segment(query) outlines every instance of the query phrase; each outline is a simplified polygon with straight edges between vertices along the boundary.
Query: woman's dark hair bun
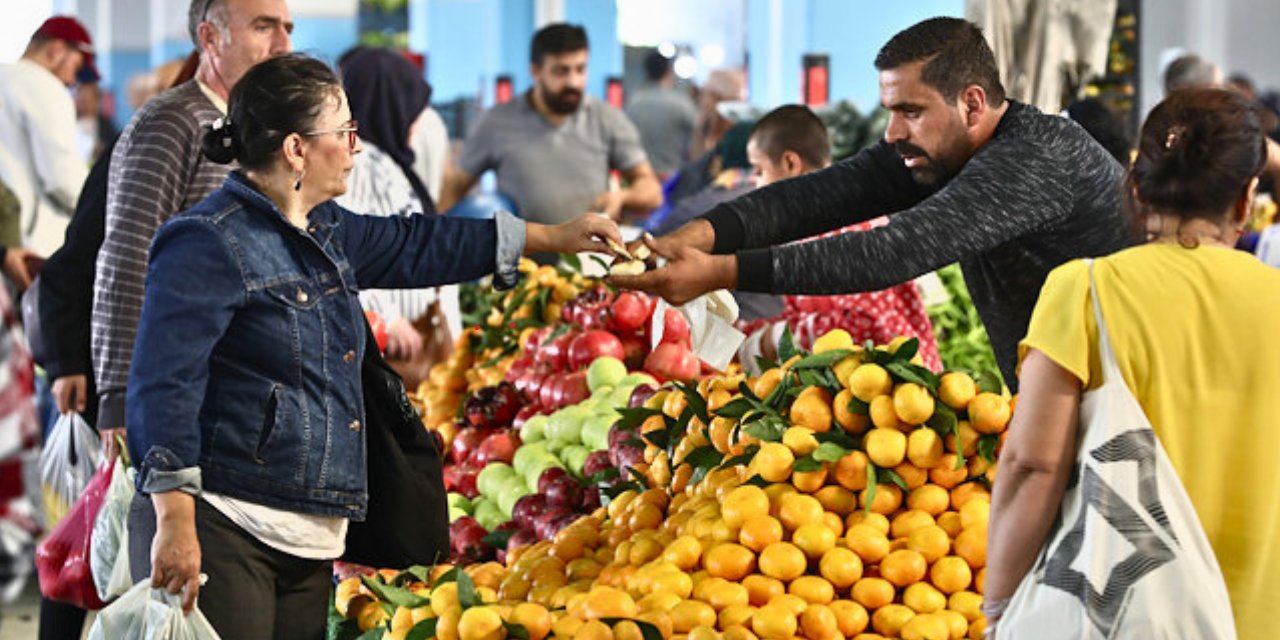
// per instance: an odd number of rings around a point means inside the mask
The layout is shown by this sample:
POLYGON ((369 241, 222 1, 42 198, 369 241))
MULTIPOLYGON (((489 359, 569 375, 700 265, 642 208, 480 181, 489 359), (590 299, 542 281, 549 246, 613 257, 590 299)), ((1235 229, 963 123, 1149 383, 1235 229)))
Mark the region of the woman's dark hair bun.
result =
POLYGON ((202 143, 202 153, 210 160, 219 164, 228 164, 236 160, 239 155, 240 146, 233 123, 225 117, 214 121, 211 125, 207 126, 202 143))

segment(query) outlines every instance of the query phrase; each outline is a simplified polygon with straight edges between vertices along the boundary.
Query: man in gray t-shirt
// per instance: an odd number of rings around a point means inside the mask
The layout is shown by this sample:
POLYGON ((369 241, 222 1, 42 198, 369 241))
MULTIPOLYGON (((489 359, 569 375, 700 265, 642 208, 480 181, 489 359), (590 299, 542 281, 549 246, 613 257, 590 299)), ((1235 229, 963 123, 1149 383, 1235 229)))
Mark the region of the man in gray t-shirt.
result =
POLYGON ((536 33, 531 48, 531 71, 536 85, 526 94, 490 110, 477 125, 466 142, 455 174, 448 179, 440 208, 445 209, 471 189, 482 174, 491 169, 497 173, 498 190, 514 201, 522 218, 550 225, 566 221, 588 211, 604 212, 617 220, 623 209, 646 211, 661 205, 661 188, 647 159, 636 129, 619 110, 584 94, 588 48, 586 34, 582 27, 554 23, 536 33), (611 191, 609 177, 612 170, 620 171, 625 186, 611 191))
POLYGON ((674 87, 674 73, 669 59, 655 51, 645 59, 645 70, 651 84, 635 93, 629 102, 625 112, 627 116, 637 127, 646 152, 656 172, 662 177, 677 171, 686 160, 698 114, 697 108, 687 93, 674 87))

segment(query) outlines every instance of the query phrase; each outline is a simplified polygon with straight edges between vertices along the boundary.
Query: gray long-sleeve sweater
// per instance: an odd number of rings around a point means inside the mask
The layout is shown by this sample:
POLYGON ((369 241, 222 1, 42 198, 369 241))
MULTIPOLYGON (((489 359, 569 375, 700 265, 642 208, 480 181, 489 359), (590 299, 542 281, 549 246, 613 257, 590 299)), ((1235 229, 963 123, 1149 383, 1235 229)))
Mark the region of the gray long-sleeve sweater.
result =
POLYGON ((917 184, 891 145, 883 142, 825 170, 775 184, 713 209, 705 216, 715 229, 715 253, 737 253, 740 290, 796 294, 829 294, 878 290, 914 278, 959 260, 975 305, 987 328, 1000 369, 1010 387, 1016 390, 1017 344, 1025 334, 1041 286, 1051 269, 1074 258, 1107 255, 1134 243, 1131 228, 1120 207, 1122 167, 1076 123, 1064 118, 1046 115, 1032 107, 1011 101, 993 136, 948 183, 930 189, 917 184), (891 224, 878 229, 799 244, 782 244, 883 215, 891 215, 891 224))
POLYGON ((142 302, 150 246, 157 228, 167 219, 191 207, 220 186, 232 167, 204 159, 200 148, 205 126, 222 115, 193 79, 152 99, 134 116, 122 134, 111 159, 108 187, 105 238, 97 260, 91 328, 91 347, 95 374, 100 396, 98 423, 100 429, 125 427, 125 394, 142 302))

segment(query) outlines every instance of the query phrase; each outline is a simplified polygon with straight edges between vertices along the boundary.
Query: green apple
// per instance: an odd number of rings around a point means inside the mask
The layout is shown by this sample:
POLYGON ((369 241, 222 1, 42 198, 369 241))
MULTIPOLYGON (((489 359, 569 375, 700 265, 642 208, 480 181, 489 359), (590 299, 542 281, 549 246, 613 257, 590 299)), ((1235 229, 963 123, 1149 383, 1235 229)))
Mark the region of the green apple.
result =
POLYGON ((468 512, 460 508, 450 507, 448 511, 448 518, 450 523, 451 523, 460 518, 465 517, 470 515, 468 512))
POLYGON ((649 384, 656 388, 660 386, 659 382, 649 374, 641 372, 634 372, 626 375, 619 380, 615 385, 615 387, 629 386, 633 388, 641 384, 649 384))
POLYGON ((571 443, 580 441, 580 432, 583 420, 590 414, 590 410, 579 406, 574 406, 562 409, 551 415, 547 423, 546 434, 549 439, 565 443, 571 443))
POLYGON ((481 495, 489 497, 495 496, 507 480, 515 476, 515 469, 506 463, 494 462, 487 465, 479 471, 476 480, 476 486, 481 495))
POLYGON ((616 421, 616 414, 598 414, 585 421, 582 430, 582 442, 589 451, 608 450, 608 435, 612 426, 616 421))
POLYGON ((499 525, 510 519, 503 514, 497 502, 492 500, 488 500, 477 506, 475 516, 476 520, 488 531, 492 531, 499 525))
POLYGON ((567 469, 577 476, 581 477, 583 469, 586 459, 592 451, 585 446, 577 445, 573 445, 565 448, 561 453, 561 458, 564 462, 567 469))
POLYGON ((513 457, 512 465, 517 475, 522 473, 529 460, 544 455, 550 455, 547 441, 543 440, 538 442, 522 444, 516 451, 513 457))
POLYGON ((454 492, 449 492, 447 495, 447 503, 450 509, 455 508, 462 509, 465 513, 469 513, 472 508, 472 502, 462 494, 454 492))
POLYGON ((587 370, 587 382, 589 390, 593 392, 600 388, 607 386, 616 386, 627 374, 626 365, 620 360, 611 356, 601 356, 592 361, 587 370))
POLYGON ((510 483, 502 488, 498 494, 497 499, 498 507, 508 520, 511 518, 512 510, 516 502, 522 497, 531 493, 523 479, 517 477, 511 479, 510 483))
POLYGON ((524 444, 534 443, 545 439, 545 428, 548 420, 548 416, 539 414, 531 417, 522 425, 520 432, 521 442, 524 444))

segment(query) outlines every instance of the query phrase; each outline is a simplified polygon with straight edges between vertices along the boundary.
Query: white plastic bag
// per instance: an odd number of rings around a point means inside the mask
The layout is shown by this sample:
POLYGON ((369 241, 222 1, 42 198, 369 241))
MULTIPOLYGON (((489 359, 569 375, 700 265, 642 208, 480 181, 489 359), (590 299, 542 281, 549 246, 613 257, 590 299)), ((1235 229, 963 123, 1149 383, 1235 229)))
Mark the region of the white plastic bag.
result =
POLYGON ((1095 291, 1091 282, 1104 384, 1082 395, 1076 482, 1065 493, 1059 518, 1033 568, 1022 581, 995 630, 999 640, 1029 638, 1041 640, 1068 639, 1147 640, 1203 638, 1233 640, 1237 637, 1225 583, 1215 556, 1187 494, 1142 409, 1121 376, 1095 291))
POLYGON ((60 415, 43 447, 40 457, 40 473, 46 529, 53 529, 69 510, 101 464, 103 454, 100 440, 97 434, 78 413, 73 412, 60 415))
POLYGON ((89 640, 220 640, 219 636, 199 610, 195 609, 188 615, 184 615, 179 597, 169 594, 163 590, 151 588, 148 581, 142 581, 128 590, 124 595, 98 613, 88 636, 89 640))
POLYGON ((126 522, 129 509, 135 493, 131 474, 119 457, 114 464, 114 471, 101 508, 93 526, 90 550, 90 565, 96 590, 104 603, 125 593, 133 584, 128 578, 128 554, 120 551, 127 550, 126 533, 126 522), (124 562, 123 572, 126 577, 124 583, 113 583, 113 576, 120 571, 117 564, 124 562))

